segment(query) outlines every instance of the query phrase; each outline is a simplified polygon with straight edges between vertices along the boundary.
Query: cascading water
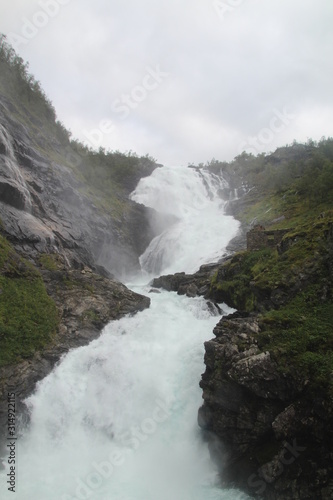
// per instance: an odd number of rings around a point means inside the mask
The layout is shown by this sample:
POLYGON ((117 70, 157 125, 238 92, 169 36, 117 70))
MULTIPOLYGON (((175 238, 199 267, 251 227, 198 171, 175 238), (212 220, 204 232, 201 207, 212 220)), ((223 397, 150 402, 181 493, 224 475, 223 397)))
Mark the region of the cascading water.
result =
MULTIPOLYGON (((193 500, 246 500, 247 496, 235 490, 221 489, 218 485, 217 474, 197 424, 197 410, 201 404, 200 375, 203 371, 204 341, 210 338, 218 318, 213 317, 203 298, 192 299, 163 291, 158 294, 151 294, 151 307, 139 314, 110 323, 99 338, 88 345, 69 352, 51 374, 38 384, 36 392, 26 401, 31 413, 30 425, 17 444, 17 462, 16 499, 33 500, 193 500)), ((187 168, 156 169, 152 176, 141 181, 132 197, 145 204, 178 215, 179 221, 151 244, 142 260, 147 263, 146 269, 158 268, 162 271, 192 270, 223 252, 227 243, 237 232, 238 224, 234 219, 223 214, 223 203, 218 199, 219 181, 187 168), (160 255, 157 259, 154 247, 160 255), (212 219, 213 229, 209 228, 212 219)), ((148 294, 150 287, 137 283, 130 286, 136 291, 148 294)), ((7 491, 1 476, 2 498, 13 498, 13 494, 7 491)))
POLYGON ((32 203, 31 196, 24 178, 18 165, 15 156, 14 149, 12 143, 12 139, 5 128, 0 123, 0 144, 3 146, 5 155, 1 155, 6 168, 3 173, 14 181, 19 187, 24 197, 24 209, 29 212, 31 211, 32 203))
POLYGON ((221 178, 207 171, 190 168, 162 168, 154 171, 150 177, 142 179, 131 196, 133 200, 156 209, 157 211, 170 213, 178 217, 179 221, 161 235, 154 239, 141 257, 141 265, 143 269, 152 274, 177 272, 184 271, 195 272, 202 264, 215 261, 220 258, 227 244, 237 231, 238 223, 231 217, 223 214, 224 203, 219 196, 219 192, 226 186, 226 182, 221 178))

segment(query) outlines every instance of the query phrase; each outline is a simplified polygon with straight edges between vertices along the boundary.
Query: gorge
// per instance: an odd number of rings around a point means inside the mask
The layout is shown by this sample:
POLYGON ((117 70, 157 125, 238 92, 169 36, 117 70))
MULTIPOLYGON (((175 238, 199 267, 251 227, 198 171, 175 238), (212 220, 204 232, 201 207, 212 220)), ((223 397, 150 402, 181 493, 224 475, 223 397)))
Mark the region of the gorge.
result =
POLYGON ((0 473, 1 498, 12 498, 6 480, 10 447, 15 447, 8 433, 8 394, 15 394, 17 453, 15 481, 17 499, 95 499, 134 500, 149 499, 204 500, 260 498, 271 500, 326 500, 333 497, 332 471, 333 413, 332 394, 333 184, 333 139, 291 145, 267 155, 240 154, 231 162, 212 161, 198 167, 163 167, 149 156, 92 150, 72 139, 39 86, 25 74, 22 65, 2 43, 0 53, 0 385, 1 456, 4 467, 0 473), (246 250, 246 233, 257 226, 263 234, 252 233, 246 250))

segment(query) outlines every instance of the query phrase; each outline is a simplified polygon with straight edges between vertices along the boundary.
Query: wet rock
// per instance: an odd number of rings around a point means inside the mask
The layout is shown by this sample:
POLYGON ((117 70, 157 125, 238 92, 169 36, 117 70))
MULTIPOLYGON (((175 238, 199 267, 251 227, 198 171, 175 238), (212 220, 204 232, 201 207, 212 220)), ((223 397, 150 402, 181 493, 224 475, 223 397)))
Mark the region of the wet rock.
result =
POLYGON ((157 288, 163 288, 168 291, 176 291, 180 295, 186 295, 190 297, 201 296, 205 296, 208 294, 210 285, 211 278, 219 267, 219 263, 211 263, 213 264, 202 265, 197 273, 191 274, 185 274, 184 272, 176 273, 172 275, 164 275, 154 279, 152 285, 157 288))
POLYGON ((198 287, 193 283, 191 283, 186 289, 186 296, 192 298, 196 297, 198 294, 198 287))
POLYGON ((10 205, 18 209, 22 210, 25 208, 26 200, 26 196, 23 190, 13 181, 0 177, 0 198, 2 202, 10 205))

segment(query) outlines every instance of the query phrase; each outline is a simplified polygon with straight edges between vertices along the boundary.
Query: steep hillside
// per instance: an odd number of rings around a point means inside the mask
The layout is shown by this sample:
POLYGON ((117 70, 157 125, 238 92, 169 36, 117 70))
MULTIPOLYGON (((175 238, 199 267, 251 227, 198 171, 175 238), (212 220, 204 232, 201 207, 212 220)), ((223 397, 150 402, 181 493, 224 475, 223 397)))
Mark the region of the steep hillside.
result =
MULTIPOLYGON (((129 153, 94 151, 70 138, 70 134, 56 118, 55 110, 38 83, 28 72, 28 67, 6 43, 3 36, 0 40, 0 126, 2 162, 1 177, 1 200, 13 208, 23 210, 38 219, 38 224, 43 226, 43 218, 55 218, 56 228, 51 228, 52 237, 68 242, 58 245, 70 248, 78 244, 91 254, 95 263, 103 265, 114 275, 121 277, 139 269, 138 258, 153 237, 160 231, 168 221, 159 220, 156 213, 130 201, 127 196, 135 187, 140 178, 150 174, 158 165, 148 156, 142 157, 129 153)), ((14 217, 6 207, 2 207, 2 218, 4 229, 16 239, 20 238, 19 232, 13 228, 10 219, 19 217, 17 212, 14 217)), ((24 226, 32 226, 31 217, 22 217, 24 226)), ((47 233, 47 228, 41 227, 41 232, 47 233)), ((31 232, 31 228, 26 227, 26 232, 31 232)))

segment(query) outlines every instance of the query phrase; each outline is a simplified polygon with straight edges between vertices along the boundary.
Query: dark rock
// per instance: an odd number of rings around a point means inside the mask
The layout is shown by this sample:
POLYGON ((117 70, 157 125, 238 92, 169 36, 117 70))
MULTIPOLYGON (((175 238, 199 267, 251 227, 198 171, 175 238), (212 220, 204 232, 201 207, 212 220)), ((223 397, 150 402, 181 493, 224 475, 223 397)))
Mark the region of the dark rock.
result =
POLYGON ((168 291, 178 291, 180 284, 183 284, 184 280, 185 280, 189 279, 189 276, 182 272, 183 273, 177 273, 173 275, 170 275, 162 276, 158 278, 154 278, 152 282, 152 286, 156 288, 162 288, 168 291))
POLYGON ((159 288, 163 288, 168 291, 176 291, 180 295, 186 295, 190 297, 201 296, 206 296, 209 290, 211 278, 219 267, 219 263, 211 263, 213 264, 202 265, 199 270, 195 274, 176 273, 173 275, 166 275, 153 279, 152 286, 159 288))
POLYGON ((187 297, 188 297, 192 298, 197 296, 198 294, 198 287, 193 283, 187 287, 186 292, 187 297))
POLYGON ((222 310, 219 306, 218 304, 214 303, 211 301, 207 301, 206 303, 210 311, 213 316, 220 316, 223 314, 222 310))
POLYGON ((0 177, 0 200, 4 203, 8 204, 18 209, 22 210, 25 208, 26 200, 26 196, 23 190, 13 181, 0 177))
POLYGON ((316 403, 305 397, 307 383, 298 372, 290 367, 288 374, 282 372, 268 352, 261 352, 256 340, 260 327, 257 315, 237 312, 220 320, 214 330, 216 338, 205 343, 205 358, 206 370, 200 383, 203 390, 204 403, 198 414, 198 422, 212 443, 212 456, 216 459, 221 470, 221 477, 226 485, 236 484, 255 497, 275 500, 294 499, 299 500, 316 498, 323 500, 331 499, 332 485, 331 477, 333 470, 332 460, 333 428, 333 406, 319 396, 316 403))

